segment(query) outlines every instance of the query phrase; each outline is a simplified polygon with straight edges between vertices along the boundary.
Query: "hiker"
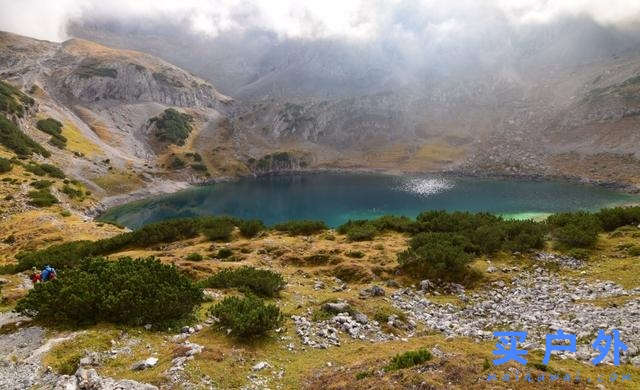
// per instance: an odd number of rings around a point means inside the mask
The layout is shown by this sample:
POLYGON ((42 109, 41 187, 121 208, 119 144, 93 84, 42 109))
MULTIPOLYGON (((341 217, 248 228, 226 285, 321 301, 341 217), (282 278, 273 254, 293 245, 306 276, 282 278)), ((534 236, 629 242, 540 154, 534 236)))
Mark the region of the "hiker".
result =
POLYGON ((44 268, 44 269, 40 275, 40 278, 42 282, 44 282, 56 279, 56 273, 55 269, 48 265, 44 268))
POLYGON ((34 266, 33 268, 32 266, 32 273, 30 276, 32 283, 35 284, 42 281, 41 279, 41 275, 34 266))

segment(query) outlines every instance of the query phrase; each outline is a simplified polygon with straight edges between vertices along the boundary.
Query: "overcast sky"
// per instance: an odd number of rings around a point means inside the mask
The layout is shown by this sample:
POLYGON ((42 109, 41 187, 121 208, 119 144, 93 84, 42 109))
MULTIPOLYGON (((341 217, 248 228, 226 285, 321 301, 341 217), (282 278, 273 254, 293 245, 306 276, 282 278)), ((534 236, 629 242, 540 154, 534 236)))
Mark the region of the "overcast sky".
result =
POLYGON ((392 0, 215 0, 211 1, 185 0, 0 0, 0 29, 37 38, 58 41, 66 39, 65 26, 69 19, 87 17, 127 18, 134 17, 168 17, 186 21, 188 27, 197 32, 213 36, 225 31, 236 29, 255 28, 270 30, 287 37, 342 37, 350 39, 369 39, 390 28, 410 33, 414 30, 428 31, 431 36, 445 35, 464 30, 467 25, 484 21, 490 22, 496 18, 504 19, 513 24, 545 23, 564 16, 587 16, 604 25, 612 24, 627 25, 640 19, 640 0, 392 0))

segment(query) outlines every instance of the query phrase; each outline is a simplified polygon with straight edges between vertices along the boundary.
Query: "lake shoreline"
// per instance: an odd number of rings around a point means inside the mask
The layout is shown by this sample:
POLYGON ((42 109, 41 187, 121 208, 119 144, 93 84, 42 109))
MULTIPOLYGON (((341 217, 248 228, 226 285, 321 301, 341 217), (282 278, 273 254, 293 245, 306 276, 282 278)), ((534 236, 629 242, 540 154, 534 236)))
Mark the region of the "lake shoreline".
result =
MULTIPOLYGON (((124 221, 113 215, 132 216, 140 211, 127 211, 162 203, 169 213, 179 215, 180 205, 173 202, 196 197, 201 200, 191 201, 189 207, 204 214, 208 212, 215 214, 225 213, 243 218, 249 216, 267 220, 275 218, 258 211, 262 206, 256 206, 256 199, 262 199, 266 202, 273 201, 280 205, 279 215, 289 218, 333 219, 338 212, 353 219, 367 218, 370 213, 383 213, 405 215, 409 212, 415 212, 416 199, 407 197, 406 201, 413 202, 413 207, 393 194, 387 195, 377 188, 402 189, 408 194, 421 197, 418 204, 423 210, 456 208, 473 211, 476 206, 460 200, 460 190, 448 193, 460 203, 443 203, 441 181, 447 185, 447 181, 458 182, 452 188, 467 189, 467 196, 473 198, 478 195, 473 191, 481 191, 480 196, 486 196, 487 191, 495 191, 495 203, 483 198, 478 210, 497 213, 526 212, 547 212, 555 207, 556 211, 607 207, 638 204, 632 193, 623 191, 619 186, 608 183, 596 183, 537 175, 468 175, 463 172, 407 173, 371 170, 317 169, 312 170, 273 172, 250 176, 218 178, 197 183, 186 183, 162 187, 172 191, 142 191, 135 194, 114 199, 95 212, 92 217, 102 221, 124 221), (353 191, 354 186, 374 199, 375 203, 349 198, 335 198, 333 191, 353 191), (318 203, 323 204, 325 198, 318 198, 318 191, 331 198, 336 209, 316 210, 318 203), (545 198, 546 194, 552 194, 558 186, 570 186, 568 195, 557 198, 560 203, 555 203, 556 195, 545 198), (547 203, 542 203, 528 194, 532 191, 541 194, 547 203), (217 184, 229 183, 223 187, 200 190, 198 189, 217 184), (514 209, 513 201, 523 203, 522 210, 514 209), (298 179, 309 178, 306 185, 298 185, 298 179), (598 194, 597 188, 608 191, 612 195, 598 194), (210 194, 217 200, 207 200, 207 195, 202 195, 203 191, 210 194), (295 191, 291 203, 286 198, 295 191), (469 181, 469 186, 464 185, 465 181, 469 181), (624 197, 629 196, 628 203, 624 197)), ((137 223, 130 219, 127 225, 133 225, 137 223)))

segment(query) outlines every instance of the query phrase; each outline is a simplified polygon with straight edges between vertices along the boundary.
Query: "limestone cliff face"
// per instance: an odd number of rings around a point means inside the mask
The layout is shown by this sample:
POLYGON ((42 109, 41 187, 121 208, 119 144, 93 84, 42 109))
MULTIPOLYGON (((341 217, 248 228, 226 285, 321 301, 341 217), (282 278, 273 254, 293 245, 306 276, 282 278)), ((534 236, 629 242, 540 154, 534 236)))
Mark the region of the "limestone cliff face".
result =
POLYGON ((0 72, 6 78, 17 77, 26 82, 40 81, 49 93, 73 104, 81 103, 87 105, 108 103, 127 104, 151 102, 183 107, 204 107, 219 110, 230 110, 234 100, 221 94, 209 83, 175 66, 154 57, 133 51, 116 50, 84 40, 73 39, 60 44, 36 40, 0 32, 0 72))
POLYGON ((204 132, 215 132, 217 120, 233 113, 236 106, 234 100, 218 92, 210 83, 158 58, 134 51, 112 49, 89 41, 74 39, 61 43, 41 41, 0 31, 0 78, 28 93, 34 98, 37 111, 29 112, 20 122, 20 128, 42 144, 47 144, 48 137, 34 126, 38 119, 50 117, 64 123, 64 131, 70 141, 65 149, 50 148, 54 161, 75 177, 83 179, 96 195, 117 195, 148 187, 161 188, 164 182, 172 181, 183 186, 188 182, 201 182, 211 175, 203 161, 193 161, 196 150, 204 155, 205 163, 212 146, 206 143, 185 145, 181 150, 156 150, 152 147, 154 140, 148 133, 149 120, 171 107, 195 117, 193 134, 197 136, 204 132), (190 161, 175 169, 168 163, 169 155, 190 161))

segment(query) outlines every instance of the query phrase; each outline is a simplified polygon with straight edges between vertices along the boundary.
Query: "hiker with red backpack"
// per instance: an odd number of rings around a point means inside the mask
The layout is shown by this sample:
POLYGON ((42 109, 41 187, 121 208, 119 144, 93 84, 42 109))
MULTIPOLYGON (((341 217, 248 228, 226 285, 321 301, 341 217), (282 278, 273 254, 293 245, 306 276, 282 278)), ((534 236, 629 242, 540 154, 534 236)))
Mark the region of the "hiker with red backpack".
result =
POLYGON ((57 276, 56 270, 52 266, 47 265, 39 274, 34 266, 32 269, 33 272, 31 276, 31 281, 35 284, 39 282, 44 282, 48 281, 55 280, 57 276))
POLYGON ((48 265, 43 269, 43 270, 41 274, 40 273, 41 281, 44 282, 54 280, 55 280, 57 276, 56 271, 55 269, 48 265))

